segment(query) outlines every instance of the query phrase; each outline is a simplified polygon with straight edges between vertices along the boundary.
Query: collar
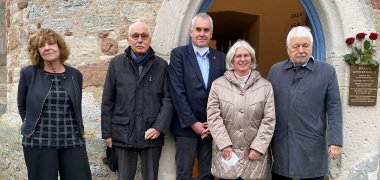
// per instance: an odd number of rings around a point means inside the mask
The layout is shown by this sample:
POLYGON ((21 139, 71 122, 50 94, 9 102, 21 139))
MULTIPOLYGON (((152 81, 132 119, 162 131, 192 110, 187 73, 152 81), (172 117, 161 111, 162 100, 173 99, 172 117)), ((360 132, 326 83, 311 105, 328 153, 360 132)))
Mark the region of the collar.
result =
MULTIPOLYGON (((309 60, 304 64, 301 66, 304 67, 312 71, 314 70, 315 62, 314 62, 315 60, 313 56, 311 56, 309 60)), ((288 70, 294 67, 294 64, 293 63, 289 58, 287 62, 286 61, 283 67, 283 69, 288 70)))
POLYGON ((194 51, 195 54, 203 58, 207 57, 207 55, 208 55, 210 51, 209 52, 209 47, 203 47, 203 48, 195 46, 196 45, 192 44, 194 51))

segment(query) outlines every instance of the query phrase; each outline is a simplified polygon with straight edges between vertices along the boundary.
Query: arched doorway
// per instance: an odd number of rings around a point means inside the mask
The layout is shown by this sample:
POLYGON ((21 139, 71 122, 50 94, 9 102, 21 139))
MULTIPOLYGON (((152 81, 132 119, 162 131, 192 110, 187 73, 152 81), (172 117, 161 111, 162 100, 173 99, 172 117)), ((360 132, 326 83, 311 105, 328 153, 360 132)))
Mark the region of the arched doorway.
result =
POLYGON ((256 52, 258 66, 258 70, 266 77, 271 66, 275 63, 288 58, 285 47, 285 40, 288 32, 292 27, 300 25, 305 25, 310 27, 314 36, 314 51, 313 55, 316 59, 325 61, 325 48, 323 33, 318 17, 310 1, 300 0, 278 1, 276 5, 264 0, 251 1, 249 2, 242 0, 233 1, 223 0, 214 1, 210 0, 204 0, 198 12, 207 12, 213 18, 215 29, 211 46, 227 53, 228 48, 238 39, 245 39, 255 48, 256 52))
POLYGON ((0 115, 6 112, 6 95, 7 91, 6 90, 7 84, 6 65, 6 36, 5 17, 5 1, 1 1, 0 4, 0 115))

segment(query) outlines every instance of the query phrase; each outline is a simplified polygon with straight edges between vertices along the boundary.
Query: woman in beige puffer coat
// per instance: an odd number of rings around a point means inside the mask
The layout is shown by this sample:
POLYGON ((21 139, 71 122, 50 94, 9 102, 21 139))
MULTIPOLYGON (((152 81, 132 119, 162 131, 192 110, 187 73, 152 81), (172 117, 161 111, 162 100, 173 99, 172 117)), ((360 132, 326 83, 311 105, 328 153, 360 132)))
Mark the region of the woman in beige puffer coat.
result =
POLYGON ((209 96, 207 109, 208 125, 211 134, 213 138, 212 165, 212 173, 215 177, 225 179, 267 179, 270 172, 271 159, 268 150, 273 134, 275 126, 275 112, 273 92, 271 84, 261 76, 259 72, 255 70, 256 66, 255 53, 254 49, 245 41, 239 39, 231 48, 227 54, 226 61, 227 70, 224 75, 213 82, 209 96))

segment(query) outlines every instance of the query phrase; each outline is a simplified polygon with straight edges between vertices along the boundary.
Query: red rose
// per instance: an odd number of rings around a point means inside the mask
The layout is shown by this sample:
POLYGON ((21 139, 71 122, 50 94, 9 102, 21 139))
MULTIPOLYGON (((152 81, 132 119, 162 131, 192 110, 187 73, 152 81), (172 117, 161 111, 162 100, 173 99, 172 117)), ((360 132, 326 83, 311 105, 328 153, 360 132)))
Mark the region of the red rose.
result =
POLYGON ((365 38, 366 34, 367 33, 361 32, 363 33, 358 33, 356 36, 357 39, 361 39, 360 40, 365 38))
POLYGON ((376 33, 371 32, 369 36, 369 39, 374 40, 376 40, 378 36, 378 34, 376 33))
POLYGON ((355 39, 354 37, 349 37, 351 38, 347 38, 345 42, 346 42, 346 44, 350 45, 354 43, 355 39))

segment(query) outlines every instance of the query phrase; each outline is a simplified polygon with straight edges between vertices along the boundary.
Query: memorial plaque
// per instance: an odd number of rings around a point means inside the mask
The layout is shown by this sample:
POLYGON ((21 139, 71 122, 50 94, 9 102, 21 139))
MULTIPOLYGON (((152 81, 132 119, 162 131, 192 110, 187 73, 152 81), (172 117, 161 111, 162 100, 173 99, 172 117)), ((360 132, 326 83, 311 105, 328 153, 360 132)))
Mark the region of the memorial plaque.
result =
POLYGON ((349 94, 349 100, 348 104, 350 105, 357 106, 372 106, 376 105, 377 96, 378 76, 378 66, 368 65, 351 65, 350 67, 350 71, 349 94))

